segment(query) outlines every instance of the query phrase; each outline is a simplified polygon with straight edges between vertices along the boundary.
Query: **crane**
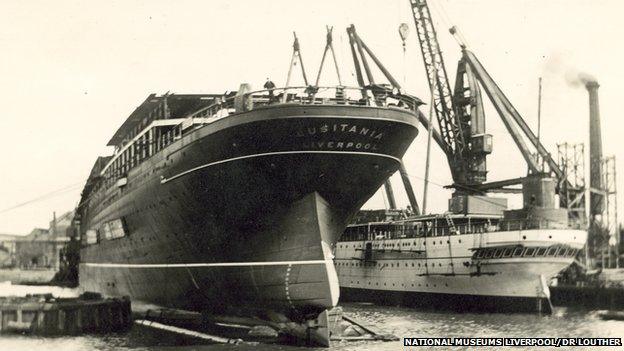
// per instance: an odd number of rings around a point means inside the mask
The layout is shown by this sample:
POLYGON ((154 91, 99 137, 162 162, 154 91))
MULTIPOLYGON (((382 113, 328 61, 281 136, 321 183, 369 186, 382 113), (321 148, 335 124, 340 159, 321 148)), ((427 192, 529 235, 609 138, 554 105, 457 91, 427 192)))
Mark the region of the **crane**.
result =
MULTIPOLYGON (((485 118, 481 93, 482 87, 527 164, 529 174, 556 178, 558 182, 558 190, 564 188, 568 189, 573 188, 562 169, 552 157, 513 105, 483 66, 474 53, 470 51, 456 27, 452 27, 450 31, 458 42, 462 50, 462 56, 458 64, 455 86, 452 92, 437 35, 426 0, 409 0, 412 11, 429 85, 432 95, 433 106, 437 119, 441 140, 436 140, 446 155, 448 160, 453 180, 452 187, 456 189, 455 195, 470 194, 483 194, 487 192, 518 192, 506 186, 521 184, 525 177, 485 183, 487 174, 486 159, 487 155, 492 152, 492 135, 485 133, 485 118), (548 167, 547 171, 538 160, 540 157, 548 167)), ((570 217, 580 219, 584 218, 584 189, 575 189, 576 197, 571 200, 564 196, 560 196, 561 206, 570 209, 570 217)))
MULTIPOLYGON (((362 97, 368 96, 368 92, 372 93, 374 103, 378 103, 378 97, 386 95, 400 98, 402 94, 402 89, 400 84, 390 73, 357 33, 353 24, 347 28, 347 33, 349 37, 349 42, 359 87, 362 89, 362 97), (368 62, 366 54, 368 55, 390 84, 380 84, 376 83, 368 62)), ((419 208, 406 168, 401 160, 399 171, 410 204, 415 214, 420 214, 419 208)), ((404 102, 408 104, 415 102, 414 106, 409 106, 410 109, 416 112, 418 118, 423 124, 426 119, 418 109, 418 105, 423 103, 414 96, 404 102)), ((391 209, 397 208, 391 184, 387 179, 384 185, 391 209)), ((436 140, 441 141, 440 136, 436 133, 436 140)))
POLYGON ((439 130, 444 142, 441 146, 447 157, 454 183, 464 185, 476 185, 486 181, 486 157, 491 151, 491 135, 484 134, 484 120, 483 109, 478 87, 471 74, 470 68, 465 65, 460 65, 458 72, 454 93, 451 89, 444 60, 426 0, 410 0, 411 7, 430 89, 432 96, 433 107, 437 119, 439 130))

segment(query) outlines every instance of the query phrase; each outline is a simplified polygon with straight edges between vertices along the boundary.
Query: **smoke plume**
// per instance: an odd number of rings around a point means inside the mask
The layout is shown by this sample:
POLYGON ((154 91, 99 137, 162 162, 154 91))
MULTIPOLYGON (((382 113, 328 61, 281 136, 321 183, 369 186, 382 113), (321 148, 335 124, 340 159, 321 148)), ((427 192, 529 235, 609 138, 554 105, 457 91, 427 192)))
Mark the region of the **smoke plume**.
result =
POLYGON ((588 83, 593 82, 597 82, 597 79, 592 75, 588 73, 580 71, 571 68, 566 71, 565 75, 565 79, 568 84, 573 87, 577 87, 581 85, 585 86, 588 83))
POLYGON ((544 56, 545 60, 543 67, 544 74, 548 76, 557 77, 563 76, 564 79, 567 84, 572 87, 578 87, 583 86, 590 82, 597 82, 597 79, 592 75, 575 68, 568 61, 565 54, 560 52, 552 52, 544 56))

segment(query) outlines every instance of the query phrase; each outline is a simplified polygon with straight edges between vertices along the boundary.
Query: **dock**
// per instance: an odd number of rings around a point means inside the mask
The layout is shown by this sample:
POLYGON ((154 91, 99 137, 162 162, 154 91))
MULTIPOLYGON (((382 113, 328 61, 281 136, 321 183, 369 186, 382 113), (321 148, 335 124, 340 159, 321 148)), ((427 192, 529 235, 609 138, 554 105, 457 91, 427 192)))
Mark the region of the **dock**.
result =
POLYGON ((103 299, 98 296, 84 295, 78 298, 55 298, 50 294, 44 295, 32 295, 24 297, 6 297, 0 298, 0 334, 9 333, 23 333, 48 336, 67 335, 77 335, 83 333, 98 333, 124 331, 129 329, 131 325, 131 304, 129 299, 125 298, 103 299))

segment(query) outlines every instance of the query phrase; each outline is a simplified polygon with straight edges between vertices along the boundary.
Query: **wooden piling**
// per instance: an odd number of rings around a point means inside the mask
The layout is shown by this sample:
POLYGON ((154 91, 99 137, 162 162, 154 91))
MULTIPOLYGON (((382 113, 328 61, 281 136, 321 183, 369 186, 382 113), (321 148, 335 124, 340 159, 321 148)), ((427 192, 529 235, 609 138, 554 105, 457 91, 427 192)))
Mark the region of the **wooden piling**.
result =
POLYGON ((127 330, 131 325, 131 305, 129 299, 95 299, 91 298, 83 299, 61 299, 55 300, 49 297, 36 296, 23 298, 6 298, 0 299, 0 333, 13 332, 31 333, 41 335, 74 335, 89 332, 102 333, 127 330))

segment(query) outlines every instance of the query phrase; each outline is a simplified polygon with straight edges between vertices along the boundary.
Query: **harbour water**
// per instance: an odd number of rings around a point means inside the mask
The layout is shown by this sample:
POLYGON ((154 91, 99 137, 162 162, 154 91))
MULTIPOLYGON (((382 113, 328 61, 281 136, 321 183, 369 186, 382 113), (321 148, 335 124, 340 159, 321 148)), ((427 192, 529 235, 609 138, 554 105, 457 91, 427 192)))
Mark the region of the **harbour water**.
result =
MULTIPOLYGON (((342 304, 346 314, 376 326, 399 337, 579 337, 622 337, 624 333, 624 321, 606 321, 599 318, 598 311, 557 307, 551 316, 541 316, 533 314, 460 314, 448 312, 425 311, 408 308, 367 304, 342 304)), ((105 351, 114 350, 170 350, 174 347, 181 350, 203 350, 207 351, 222 350, 305 350, 299 347, 267 344, 219 345, 206 343, 199 340, 136 325, 128 332, 123 334, 101 335, 89 335, 74 337, 59 337, 49 338, 17 335, 0 337, 0 350, 76 351, 89 350, 105 351)), ((331 350, 403 350, 402 341, 388 342, 366 341, 334 343, 331 350)), ((523 349, 514 346, 514 350, 523 349)), ((583 350, 578 347, 574 350, 583 350)))

